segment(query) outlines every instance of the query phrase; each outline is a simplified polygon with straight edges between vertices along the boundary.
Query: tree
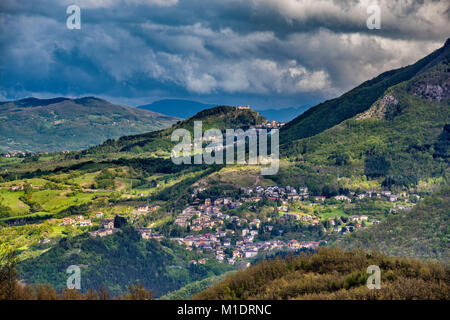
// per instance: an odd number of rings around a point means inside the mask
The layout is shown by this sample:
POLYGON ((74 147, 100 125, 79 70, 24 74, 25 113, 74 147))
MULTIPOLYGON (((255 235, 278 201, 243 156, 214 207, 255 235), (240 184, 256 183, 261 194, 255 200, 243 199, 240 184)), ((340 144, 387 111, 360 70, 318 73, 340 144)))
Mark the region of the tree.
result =
POLYGON ((114 227, 117 228, 121 228, 123 226, 127 224, 127 222, 126 218, 118 216, 117 214, 114 219, 114 227))
POLYGON ((365 175, 370 178, 374 178, 384 176, 386 176, 389 171, 391 164, 384 156, 376 156, 370 155, 366 157, 365 162, 365 175))
POLYGON ((18 263, 18 258, 15 251, 11 249, 8 245, 3 245, 5 246, 0 247, 0 299, 5 299, 9 300, 17 298, 16 297, 17 274, 16 267, 18 263))
POLYGON ((136 285, 132 285, 128 287, 128 292, 125 296, 124 298, 128 300, 152 300, 153 296, 151 290, 146 290, 143 286, 141 281, 140 283, 136 285))

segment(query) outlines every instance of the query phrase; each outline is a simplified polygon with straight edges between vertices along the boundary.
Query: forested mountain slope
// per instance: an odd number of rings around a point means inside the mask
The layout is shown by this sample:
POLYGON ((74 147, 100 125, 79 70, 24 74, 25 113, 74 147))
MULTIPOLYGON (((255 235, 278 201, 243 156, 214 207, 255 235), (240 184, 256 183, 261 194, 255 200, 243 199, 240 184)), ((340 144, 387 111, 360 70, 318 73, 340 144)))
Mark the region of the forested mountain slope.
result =
POLYGON ((349 248, 363 248, 369 250, 376 250, 394 256, 403 256, 416 257, 426 259, 437 259, 448 264, 450 263, 450 226, 449 222, 450 214, 450 188, 447 188, 426 198, 417 205, 410 211, 403 211, 395 215, 389 217, 384 221, 378 225, 372 227, 352 234, 344 239, 339 245, 349 248))
POLYGON ((434 263, 402 258, 391 258, 376 252, 368 253, 356 250, 348 251, 336 248, 322 248, 316 253, 311 255, 303 254, 282 259, 265 260, 245 270, 230 275, 223 281, 196 295, 194 299, 218 300, 285 299, 350 299, 355 300, 378 299, 448 299, 450 295, 450 271, 447 267, 434 263), (367 268, 372 265, 379 266, 381 273, 381 288, 377 290, 371 290, 366 286, 368 277, 367 268))
POLYGON ((281 143, 288 143, 293 140, 312 136, 334 126, 339 123, 369 109, 374 102, 382 97, 384 93, 388 88, 409 80, 415 76, 431 68, 442 60, 444 56, 448 55, 450 48, 450 42, 448 39, 444 46, 412 65, 394 70, 386 72, 371 80, 365 82, 359 86, 339 97, 325 102, 311 108, 290 122, 281 130, 280 135, 281 143))
POLYGON ((189 118, 178 122, 168 129, 138 135, 121 137, 120 139, 107 141, 101 145, 87 150, 88 153, 128 152, 138 153, 143 152, 152 152, 159 151, 170 152, 175 143, 171 142, 171 135, 174 130, 182 128, 190 131, 193 135, 194 125, 194 121, 202 121, 202 131, 209 129, 216 128, 220 130, 241 128, 245 129, 252 125, 260 124, 266 120, 258 113, 250 109, 240 109, 229 106, 218 106, 204 110, 189 118))
POLYGON ((282 146, 282 155, 310 167, 319 166, 335 173, 339 172, 340 176, 365 176, 370 179, 381 179, 386 187, 393 185, 404 186, 416 185, 421 179, 435 178, 443 181, 448 179, 450 142, 449 138, 450 110, 450 47, 447 42, 446 47, 436 53, 440 54, 417 75, 408 80, 387 88, 377 100, 364 111, 314 136, 293 141, 282 146))
POLYGON ((73 150, 80 150, 100 143, 110 138, 117 138, 124 135, 135 134, 167 128, 179 119, 145 110, 113 104, 105 100, 93 97, 85 97, 77 99, 62 98, 46 99, 29 98, 20 100, 0 103, 0 152, 15 151, 31 152, 73 150))

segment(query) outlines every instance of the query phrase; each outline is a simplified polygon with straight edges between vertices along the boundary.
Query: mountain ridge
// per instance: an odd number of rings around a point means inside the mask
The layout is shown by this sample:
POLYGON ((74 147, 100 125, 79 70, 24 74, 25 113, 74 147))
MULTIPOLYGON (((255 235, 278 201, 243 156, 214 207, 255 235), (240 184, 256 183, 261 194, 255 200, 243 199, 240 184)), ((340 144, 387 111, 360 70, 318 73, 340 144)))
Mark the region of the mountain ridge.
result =
POLYGON ((129 134, 146 132, 164 128, 177 121, 176 118, 153 112, 110 103, 106 100, 94 97, 69 98, 63 97, 48 99, 28 98, 12 101, 5 101, 0 103, 0 152, 20 151, 29 152, 47 152, 67 150, 80 150, 98 144, 109 138, 115 138, 129 134))
POLYGON ((444 46, 436 50, 427 56, 419 60, 414 64, 385 72, 372 79, 365 82, 337 98, 326 101, 309 109, 299 116, 286 124, 282 129, 280 133, 281 143, 288 143, 291 141, 313 136, 340 123, 345 120, 351 118, 360 113, 365 111, 371 107, 373 103, 379 99, 388 88, 400 83, 408 80, 430 68, 441 60, 448 52, 450 47, 448 39, 444 46))
POLYGON ((134 150, 134 152, 147 151, 155 151, 160 150, 169 151, 174 144, 170 141, 170 135, 174 130, 182 128, 193 132, 194 126, 194 121, 202 121, 202 131, 209 129, 216 128, 222 130, 229 128, 246 128, 252 125, 260 124, 266 119, 256 111, 249 109, 240 109, 230 106, 217 106, 212 108, 203 110, 199 112, 195 115, 187 119, 181 120, 169 128, 157 131, 141 134, 122 137, 116 140, 109 139, 102 144, 89 150, 97 153, 103 150, 110 150, 107 152, 124 152, 134 150))

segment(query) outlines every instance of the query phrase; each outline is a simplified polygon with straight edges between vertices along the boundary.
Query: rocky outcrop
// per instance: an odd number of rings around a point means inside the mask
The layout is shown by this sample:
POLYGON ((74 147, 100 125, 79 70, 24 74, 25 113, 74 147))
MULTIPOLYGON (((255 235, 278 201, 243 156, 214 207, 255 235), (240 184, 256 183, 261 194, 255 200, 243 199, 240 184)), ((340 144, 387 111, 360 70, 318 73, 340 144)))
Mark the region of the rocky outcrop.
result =
POLYGON ((439 102, 445 99, 450 99, 450 79, 448 78, 443 81, 439 81, 431 79, 425 82, 419 82, 414 85, 412 89, 413 94, 417 96, 421 97, 430 101, 437 101, 439 102))
POLYGON ((372 118, 385 119, 389 119, 396 115, 399 111, 399 101, 393 96, 389 94, 383 96, 383 98, 377 101, 366 111, 358 116, 355 120, 360 120, 372 118))

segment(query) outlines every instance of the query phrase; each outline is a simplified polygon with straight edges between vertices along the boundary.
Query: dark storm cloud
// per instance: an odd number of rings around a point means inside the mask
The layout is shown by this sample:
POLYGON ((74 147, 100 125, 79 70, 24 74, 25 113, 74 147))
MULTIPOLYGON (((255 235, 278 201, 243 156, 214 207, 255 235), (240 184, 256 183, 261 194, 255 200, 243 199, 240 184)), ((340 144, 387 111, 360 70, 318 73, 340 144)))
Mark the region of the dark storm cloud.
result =
POLYGON ((0 6, 0 99, 17 98, 33 94, 38 96, 95 94, 122 101, 147 102, 154 99, 168 97, 187 97, 220 103, 254 103, 262 106, 299 105, 332 97, 386 70, 412 63, 441 45, 449 35, 449 6, 447 1, 414 1, 302 0, 104 0, 38 1, 3 0, 0 6), (65 24, 67 6, 74 3, 81 7, 82 30, 68 30, 65 24), (367 5, 380 3, 382 30, 370 30, 366 27, 367 5))

